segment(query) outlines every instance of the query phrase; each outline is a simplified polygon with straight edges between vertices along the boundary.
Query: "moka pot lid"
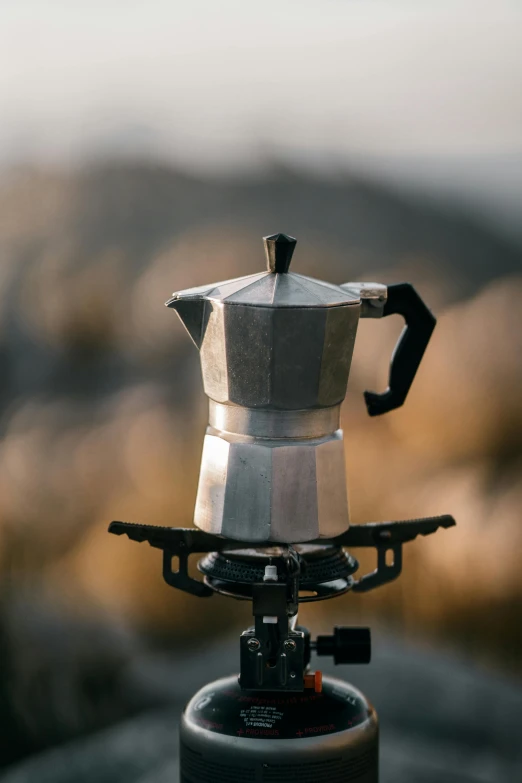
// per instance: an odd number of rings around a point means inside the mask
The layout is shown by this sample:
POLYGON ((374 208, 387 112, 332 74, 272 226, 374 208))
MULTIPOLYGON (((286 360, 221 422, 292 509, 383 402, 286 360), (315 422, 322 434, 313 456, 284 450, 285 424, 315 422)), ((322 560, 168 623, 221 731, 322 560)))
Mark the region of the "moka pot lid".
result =
POLYGON ((278 307, 319 308, 344 305, 355 305, 361 303, 356 291, 289 271, 290 262, 297 240, 285 234, 279 233, 264 238, 265 249, 267 260, 267 271, 234 279, 187 289, 174 294, 172 299, 165 303, 168 305, 179 299, 204 299, 231 304, 251 305, 261 307, 278 307))

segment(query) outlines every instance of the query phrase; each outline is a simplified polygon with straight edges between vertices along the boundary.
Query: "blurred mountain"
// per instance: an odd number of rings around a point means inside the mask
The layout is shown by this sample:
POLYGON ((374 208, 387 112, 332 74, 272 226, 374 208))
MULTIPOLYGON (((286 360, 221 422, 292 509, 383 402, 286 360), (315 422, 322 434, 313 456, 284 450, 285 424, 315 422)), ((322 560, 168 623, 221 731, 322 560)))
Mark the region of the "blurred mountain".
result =
POLYGON ((246 271, 257 269, 262 260, 257 237, 278 229, 295 234, 304 248, 311 243, 323 244, 323 253, 337 252, 345 261, 339 273, 359 277, 370 269, 387 269, 410 257, 435 265, 440 275, 452 279, 454 294, 469 294, 494 277, 521 270, 521 247, 450 203, 447 208, 413 195, 401 195, 391 188, 344 174, 321 178, 275 163, 262 174, 203 179, 157 164, 107 164, 67 173, 20 172, 2 183, 0 193, 0 240, 28 255, 52 237, 56 243, 74 242, 84 258, 112 246, 124 248, 131 264, 143 269, 153 254, 182 231, 211 224, 226 225, 230 232, 245 232, 251 240, 251 252, 245 262, 246 271))
POLYGON ((0 182, 0 241, 3 263, 0 279, 0 349, 5 365, 3 400, 30 391, 80 389, 92 394, 92 372, 85 378, 85 357, 91 352, 103 354, 104 365, 95 387, 127 384, 129 367, 111 352, 116 321, 129 320, 133 308, 128 293, 135 281, 156 263, 158 257, 181 243, 183 247, 164 269, 164 283, 157 293, 157 308, 175 288, 258 271, 264 264, 261 236, 281 229, 298 237, 299 243, 294 265, 303 273, 341 283, 378 274, 389 283, 414 271, 417 279, 436 281, 446 303, 473 294, 492 279, 521 270, 522 247, 483 224, 449 206, 446 210, 419 198, 409 197, 357 177, 318 178, 275 164, 262 175, 231 179, 199 178, 160 165, 108 163, 74 171, 19 171, 0 182), (75 372, 60 372, 54 350, 58 331, 70 361, 78 365, 75 372), (242 254, 236 267, 236 253, 242 254))

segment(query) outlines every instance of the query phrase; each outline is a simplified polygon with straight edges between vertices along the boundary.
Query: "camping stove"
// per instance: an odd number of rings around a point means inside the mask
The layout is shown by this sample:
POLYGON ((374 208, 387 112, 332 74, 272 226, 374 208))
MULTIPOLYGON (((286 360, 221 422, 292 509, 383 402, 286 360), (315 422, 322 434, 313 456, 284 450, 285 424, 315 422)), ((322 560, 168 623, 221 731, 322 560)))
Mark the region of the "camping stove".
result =
POLYGON ((295 240, 282 233, 265 238, 268 272, 180 292, 166 303, 176 309, 201 354, 204 384, 210 403, 194 522, 197 527, 180 529, 112 521, 108 531, 163 550, 163 577, 169 585, 200 598, 210 598, 216 593, 252 603, 253 624, 240 635, 239 672, 204 686, 185 707, 180 726, 180 783, 378 783, 378 720, 374 708, 360 691, 340 679, 323 676, 311 657, 331 656, 336 665, 369 664, 371 657, 370 628, 339 626, 315 639, 297 621, 299 604, 333 598, 348 592, 365 592, 398 578, 402 567, 402 544, 456 524, 451 515, 402 521, 349 525, 344 460, 343 433, 339 425, 339 408, 345 394, 358 319, 400 313, 407 323, 392 359, 389 387, 384 393, 365 392, 369 415, 382 414, 403 404, 436 322, 410 284, 348 283, 339 287, 288 272, 295 240), (376 549, 377 569, 361 576, 353 551, 363 547, 376 549), (187 562, 196 553, 201 579, 190 576, 187 562))

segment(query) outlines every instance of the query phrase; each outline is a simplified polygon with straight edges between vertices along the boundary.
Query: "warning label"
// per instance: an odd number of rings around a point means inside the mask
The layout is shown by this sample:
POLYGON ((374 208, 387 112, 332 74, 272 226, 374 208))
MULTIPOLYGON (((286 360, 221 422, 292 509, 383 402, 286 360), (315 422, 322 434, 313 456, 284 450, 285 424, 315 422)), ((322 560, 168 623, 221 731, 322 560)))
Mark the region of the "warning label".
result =
POLYGON ((337 681, 330 683, 327 678, 321 693, 298 693, 286 694, 241 691, 235 675, 219 683, 215 683, 198 693, 187 707, 184 719, 208 730, 240 738, 293 739, 331 734, 355 728, 370 717, 368 706, 352 688, 337 681))
MULTIPOLYGON (((270 735, 278 737, 279 731, 274 728, 276 723, 282 720, 284 713, 278 710, 276 707, 267 705, 253 705, 240 711, 240 718, 242 718, 244 724, 247 729, 253 729, 270 730, 270 735)), ((253 734, 256 732, 247 731, 246 734, 253 734)), ((264 731, 260 731, 259 734, 264 734, 269 732, 264 731)))

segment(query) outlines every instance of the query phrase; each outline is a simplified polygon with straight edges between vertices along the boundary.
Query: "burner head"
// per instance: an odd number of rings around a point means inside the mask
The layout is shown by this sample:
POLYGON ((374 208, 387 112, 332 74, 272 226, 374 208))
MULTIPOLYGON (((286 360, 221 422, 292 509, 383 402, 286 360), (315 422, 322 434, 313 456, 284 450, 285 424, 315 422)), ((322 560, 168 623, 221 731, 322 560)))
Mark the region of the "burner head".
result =
MULTIPOLYGON (((252 599, 252 584, 263 582, 266 565, 276 565, 278 573, 278 581, 286 583, 289 579, 286 562, 286 547, 275 546, 261 549, 249 548, 210 553, 199 561, 198 568, 205 575, 204 582, 218 593, 246 600, 252 599)), ((340 547, 328 545, 298 544, 294 548, 299 557, 301 571, 299 575, 299 602, 315 601, 336 596, 348 591, 353 583, 352 575, 358 570, 358 562, 340 547)))

